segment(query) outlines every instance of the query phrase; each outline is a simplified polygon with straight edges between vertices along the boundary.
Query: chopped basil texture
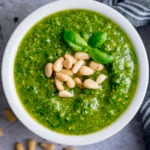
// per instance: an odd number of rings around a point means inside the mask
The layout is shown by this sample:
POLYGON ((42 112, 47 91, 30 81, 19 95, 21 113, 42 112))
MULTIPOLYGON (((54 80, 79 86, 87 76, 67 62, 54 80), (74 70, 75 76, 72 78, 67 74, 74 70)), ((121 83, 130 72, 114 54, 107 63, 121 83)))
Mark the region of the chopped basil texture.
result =
MULTIPOLYGON (((21 102, 24 107, 30 115, 33 118, 42 125, 54 131, 66 134, 75 135, 82 135, 95 132, 104 128, 116 121, 127 108, 131 102, 135 92, 138 80, 138 64, 136 55, 133 47, 125 33, 124 33, 120 27, 107 18, 95 12, 79 9, 71 9, 73 10, 62 11, 51 15, 45 18, 33 26, 25 36, 20 44, 15 60, 14 69, 14 74, 16 89, 21 102), (101 41, 99 44, 96 40, 96 47, 100 45, 103 50, 108 54, 113 56, 115 58, 112 63, 105 65, 105 69, 101 72, 97 72, 89 78, 95 79, 98 74, 103 73, 109 77, 101 84, 97 90, 75 88, 70 90, 74 94, 74 98, 62 98, 58 97, 58 92, 55 87, 54 78, 46 79, 43 69, 46 63, 55 61, 59 57, 67 53, 74 54, 74 52, 65 42, 63 38, 64 30, 72 30, 80 34, 81 36, 87 43, 92 34, 98 32, 102 32, 107 33, 107 40, 101 41)), ((92 45, 95 42, 91 42, 92 45)), ((83 40, 83 44, 85 44, 83 40)))

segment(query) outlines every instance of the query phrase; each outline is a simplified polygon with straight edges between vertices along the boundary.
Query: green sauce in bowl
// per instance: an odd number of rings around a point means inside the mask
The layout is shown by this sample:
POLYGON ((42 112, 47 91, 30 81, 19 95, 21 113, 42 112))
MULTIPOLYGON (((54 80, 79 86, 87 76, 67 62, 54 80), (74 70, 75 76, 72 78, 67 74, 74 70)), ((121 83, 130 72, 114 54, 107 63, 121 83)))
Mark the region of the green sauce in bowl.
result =
MULTIPOLYGON (((82 135, 95 132, 102 129, 115 121, 119 118, 129 105, 135 93, 138 80, 138 65, 137 58, 131 43, 126 35, 118 25, 98 13, 86 10, 78 9, 62 11, 51 15, 43 19, 32 27, 21 42, 16 55, 14 69, 14 73, 16 89, 19 96, 20 100, 27 111, 34 119, 44 126, 54 131, 66 134, 75 135, 82 135), (107 33, 107 40, 104 44, 103 47, 107 53, 112 55, 115 58, 113 63, 105 65, 105 69, 101 72, 108 76, 107 80, 101 84, 97 90, 87 89, 81 89, 77 87, 71 90, 74 94, 74 98, 60 98, 54 83, 54 78, 46 78, 44 74, 44 67, 47 62, 55 62, 56 59, 67 53, 74 54, 70 47, 66 45, 63 39, 63 31, 66 30, 73 30, 81 34, 84 39, 88 41, 89 37, 95 32, 99 31, 107 33)), ((93 74, 92 79, 96 78, 93 74)))

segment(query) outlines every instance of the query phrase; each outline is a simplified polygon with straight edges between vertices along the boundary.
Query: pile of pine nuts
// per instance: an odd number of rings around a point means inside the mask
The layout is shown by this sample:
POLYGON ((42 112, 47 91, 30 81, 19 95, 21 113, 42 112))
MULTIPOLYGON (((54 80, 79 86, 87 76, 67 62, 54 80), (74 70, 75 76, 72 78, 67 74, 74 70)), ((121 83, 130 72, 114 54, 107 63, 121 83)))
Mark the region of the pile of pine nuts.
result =
POLYGON ((94 74, 94 71, 101 71, 104 69, 104 65, 93 61, 89 61, 90 59, 89 54, 88 54, 84 52, 76 52, 74 56, 69 54, 65 54, 64 56, 59 58, 53 63, 47 63, 44 70, 45 74, 46 77, 49 78, 54 74, 54 78, 56 87, 59 92, 59 97, 73 97, 73 94, 65 89, 64 86, 64 82, 68 88, 73 88, 76 86, 81 87, 79 88, 97 89, 99 88, 99 84, 100 84, 108 77, 104 74, 101 74, 97 77, 95 81, 89 78, 88 78, 83 81, 82 80, 82 76, 86 76, 89 77, 94 74), (88 64, 86 63, 89 62, 88 64))

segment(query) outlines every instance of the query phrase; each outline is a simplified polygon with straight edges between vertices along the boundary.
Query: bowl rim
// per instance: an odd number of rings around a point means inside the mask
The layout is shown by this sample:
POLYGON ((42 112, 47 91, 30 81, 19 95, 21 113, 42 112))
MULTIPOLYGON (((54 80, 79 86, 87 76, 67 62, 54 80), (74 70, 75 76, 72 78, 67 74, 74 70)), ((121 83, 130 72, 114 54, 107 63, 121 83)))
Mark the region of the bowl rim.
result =
POLYGON ((41 7, 33 12, 23 20, 13 33, 10 38, 5 49, 2 62, 2 83, 4 92, 7 100, 11 108, 19 120, 29 129, 41 137, 50 141, 62 144, 69 145, 85 145, 95 143, 103 140, 110 137, 118 132, 129 123, 129 122, 134 116, 136 114, 142 103, 147 89, 149 76, 149 69, 148 60, 145 48, 141 39, 139 35, 135 29, 127 19, 118 12, 112 8, 106 5, 99 2, 88 0, 60 0, 62 1, 57 1, 49 3, 41 7), (115 122, 101 130, 91 134, 76 136, 70 135, 66 135, 52 131, 42 126, 29 115, 22 105, 16 92, 15 87, 13 71, 15 55, 17 51, 19 45, 22 39, 29 29, 36 23, 43 18, 49 15, 59 11, 68 9, 72 9, 75 8, 87 9, 97 12, 105 16, 110 19, 122 28, 127 35, 135 48, 137 56, 139 63, 139 81, 136 93, 131 103, 125 111, 115 122))

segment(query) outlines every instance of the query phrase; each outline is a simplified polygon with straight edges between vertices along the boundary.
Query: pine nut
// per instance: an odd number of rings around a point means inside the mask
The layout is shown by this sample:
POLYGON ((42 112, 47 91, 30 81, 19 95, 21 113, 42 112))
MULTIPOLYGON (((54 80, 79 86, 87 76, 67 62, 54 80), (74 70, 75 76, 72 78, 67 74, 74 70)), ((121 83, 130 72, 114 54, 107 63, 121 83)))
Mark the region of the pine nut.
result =
POLYGON ((89 65, 91 69, 92 68, 94 70, 98 71, 102 71, 104 69, 104 65, 102 64, 97 63, 93 61, 91 61, 89 65))
POLYGON ((55 83, 57 90, 64 90, 63 82, 55 78, 55 83))
POLYGON ((43 148, 45 149, 43 150, 54 150, 55 149, 55 145, 53 144, 46 143, 42 142, 41 144, 40 142, 40 146, 43 148))
POLYGON ((58 94, 60 98, 61 97, 73 97, 72 93, 68 92, 70 91, 63 90, 58 92, 60 93, 58 94))
POLYGON ((45 143, 42 142, 41 144, 40 142, 40 146, 45 150, 47 150, 48 145, 47 147, 47 145, 49 144, 45 143))
POLYGON ((58 72, 62 70, 63 66, 64 59, 65 58, 61 57, 59 58, 55 61, 55 62, 53 66, 53 70, 56 72, 58 72))
POLYGON ((78 87, 82 88, 82 81, 79 77, 75 77, 74 79, 75 83, 78 87))
POLYGON ((76 62, 72 69, 73 74, 74 73, 77 73, 81 67, 81 66, 85 64, 85 61, 81 60, 80 60, 76 62))
POLYGON ((98 85, 94 80, 90 79, 86 79, 85 81, 84 79, 83 85, 85 88, 92 89, 98 89, 100 87, 98 85))
POLYGON ((60 72, 65 74, 69 76, 73 76, 73 74, 71 70, 64 69, 63 68, 60 72))
POLYGON ((75 83, 73 79, 72 79, 70 76, 66 82, 67 86, 70 88, 74 88, 75 87, 75 83))
POLYGON ((69 77, 69 76, 63 73, 59 72, 60 73, 56 73, 56 78, 61 81, 67 81, 69 77))
POLYGON ((101 74, 97 77, 96 81, 98 84, 102 83, 107 77, 105 74, 101 74))
POLYGON ((0 128, 0 137, 4 136, 4 133, 2 128, 0 128))
POLYGON ((45 76, 47 77, 51 77, 53 70, 53 64, 51 63, 47 63, 45 66, 45 76))
POLYGON ((24 148, 22 144, 20 143, 16 143, 15 148, 17 150, 24 150, 24 148))
POLYGON ((62 149, 64 150, 75 150, 75 149, 71 147, 67 147, 67 148, 62 149))
POLYGON ((69 59, 68 58, 72 60, 72 64, 75 64, 77 61, 73 56, 69 54, 65 54, 64 57, 65 59, 69 59))
POLYGON ((14 123, 16 121, 16 117, 10 109, 6 109, 5 112, 6 118, 9 123, 14 123))
POLYGON ((88 76, 93 74, 94 72, 92 69, 86 66, 81 66, 80 70, 79 71, 79 75, 88 76))
POLYGON ((63 63, 64 68, 69 69, 71 69, 73 64, 71 57, 69 57, 65 59, 63 63))
POLYGON ((89 56, 90 55, 84 52, 78 52, 76 53, 75 54, 75 58, 78 59, 86 60, 90 58, 89 56))
POLYGON ((36 148, 36 141, 33 139, 29 139, 27 143, 27 150, 35 150, 36 148))

